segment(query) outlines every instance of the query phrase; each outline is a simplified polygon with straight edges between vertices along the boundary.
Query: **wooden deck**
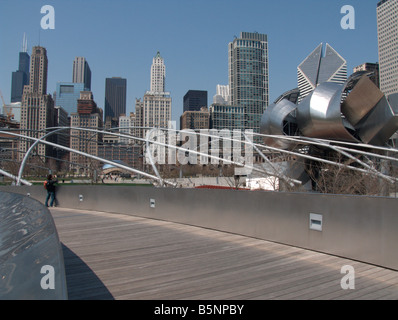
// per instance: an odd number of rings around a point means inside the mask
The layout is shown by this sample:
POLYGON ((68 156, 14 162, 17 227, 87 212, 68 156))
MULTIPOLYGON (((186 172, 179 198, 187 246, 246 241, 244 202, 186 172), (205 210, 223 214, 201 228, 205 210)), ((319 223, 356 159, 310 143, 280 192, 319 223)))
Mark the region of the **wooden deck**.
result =
POLYGON ((153 300, 157 299, 168 300, 188 299, 199 300, 300 299, 304 300, 311 299, 398 299, 398 272, 359 262, 311 251, 247 237, 179 224, 124 215, 59 208, 51 208, 52 212, 64 250, 64 255, 69 299, 86 299, 153 300), (355 271, 355 289, 342 290, 340 283, 343 276, 340 272, 343 265, 351 265, 355 271))

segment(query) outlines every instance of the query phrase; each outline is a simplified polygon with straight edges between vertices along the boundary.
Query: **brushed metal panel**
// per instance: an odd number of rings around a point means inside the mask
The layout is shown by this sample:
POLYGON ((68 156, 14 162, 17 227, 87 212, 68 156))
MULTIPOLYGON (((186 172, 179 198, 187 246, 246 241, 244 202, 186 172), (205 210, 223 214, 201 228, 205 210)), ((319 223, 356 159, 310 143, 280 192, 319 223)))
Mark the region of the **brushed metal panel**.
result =
POLYGON ((369 144, 383 146, 389 139, 398 129, 398 105, 390 106, 389 102, 385 96, 383 97, 366 117, 364 118, 357 124, 356 129, 357 132, 362 141, 369 144))
MULTIPOLYGON (((269 106, 262 116, 260 126, 260 133, 268 135, 285 135, 283 128, 285 120, 296 110, 297 106, 293 103, 285 99, 284 99, 277 103, 269 106)), ((286 140, 268 137, 263 137, 263 142, 267 145, 284 149, 288 149, 291 144, 286 140)))
POLYGON ((351 124, 355 126, 362 118, 372 110, 383 97, 384 95, 374 83, 365 75, 358 82, 343 103, 341 107, 342 112, 346 118, 351 124))
POLYGON ((358 142, 349 132, 343 123, 341 111, 341 99, 343 86, 339 84, 328 82, 321 84, 297 106, 297 122, 301 132, 306 136, 316 138, 341 140, 344 141, 358 142))
POLYGON ((0 300, 42 300, 67 299, 66 281, 62 248, 58 236, 54 222, 50 213, 42 204, 35 200, 15 193, 0 192, 0 300), (41 272, 43 266, 51 266, 54 272, 53 276, 54 284, 54 289, 46 289, 41 287, 41 280, 46 275, 41 272))

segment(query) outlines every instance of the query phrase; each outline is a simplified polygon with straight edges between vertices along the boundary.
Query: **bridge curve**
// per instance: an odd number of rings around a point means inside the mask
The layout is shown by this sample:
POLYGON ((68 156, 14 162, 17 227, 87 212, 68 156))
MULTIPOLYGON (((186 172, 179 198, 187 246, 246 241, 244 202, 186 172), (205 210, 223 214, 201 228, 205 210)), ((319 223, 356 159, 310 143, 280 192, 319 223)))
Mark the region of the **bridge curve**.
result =
POLYGON ((364 263, 295 247, 239 235, 175 223, 121 214, 62 208, 52 208, 51 210, 64 250, 65 267, 69 299, 198 299, 202 300, 227 299, 398 299, 398 272, 364 263), (342 278, 341 269, 345 265, 352 265, 355 270, 355 290, 343 290, 340 284, 342 278))

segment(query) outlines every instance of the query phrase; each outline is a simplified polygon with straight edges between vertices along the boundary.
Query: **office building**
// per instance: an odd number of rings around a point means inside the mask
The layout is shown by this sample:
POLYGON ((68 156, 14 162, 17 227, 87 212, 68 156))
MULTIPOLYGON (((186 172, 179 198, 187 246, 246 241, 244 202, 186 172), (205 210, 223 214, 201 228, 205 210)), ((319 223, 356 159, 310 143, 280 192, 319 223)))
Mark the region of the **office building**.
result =
POLYGON ((261 117, 269 103, 269 76, 268 53, 268 44, 267 35, 257 33, 241 32, 240 37, 236 37, 233 41, 229 43, 229 79, 230 101, 231 105, 243 107, 245 115, 246 128, 258 133, 259 131, 261 117))
MULTIPOLYGON (((103 113, 102 109, 98 108, 96 103, 94 100, 92 92, 86 91, 81 93, 78 103, 77 112, 71 114, 71 131, 70 144, 71 148, 77 150, 96 156, 98 156, 98 146, 102 141, 102 135, 99 133, 73 129, 73 127, 88 128, 103 128, 103 113)), ((87 169, 92 161, 90 158, 74 153, 70 153, 71 170, 75 170, 79 173, 87 173, 87 169)))
MULTIPOLYGON (((136 114, 131 112, 130 115, 121 115, 119 118, 119 131, 121 134, 130 135, 134 135, 135 133, 135 127, 134 129, 136 117, 135 115, 136 114)), ((118 141, 122 144, 131 144, 136 143, 136 140, 127 138, 128 137, 120 137, 118 141)))
POLYGON ((199 90, 190 90, 184 95, 183 100, 183 111, 200 111, 203 107, 207 108, 208 102, 207 103, 208 97, 207 91, 199 90))
POLYGON ((220 130, 226 129, 231 132, 234 130, 239 130, 243 131, 247 129, 246 120, 245 107, 241 106, 237 106, 221 104, 212 104, 209 109, 210 117, 210 123, 209 125, 211 129, 215 129, 220 130))
MULTIPOLYGON (((60 106, 54 106, 54 127, 70 127, 70 119, 67 112, 60 106)), ((70 139, 69 134, 71 130, 67 129, 54 134, 54 142, 65 147, 69 147, 70 143, 70 139)), ((64 158, 69 158, 68 156, 69 152, 63 149, 59 148, 55 149, 56 159, 62 159, 67 160, 64 158)))
POLYGON ((181 130, 186 129, 198 130, 203 129, 209 129, 209 125, 210 115, 208 108, 204 107, 203 107, 198 111, 185 111, 181 117, 180 118, 180 128, 181 130))
MULTIPOLYGON (((138 127, 163 128, 167 128, 171 119, 172 98, 170 96, 170 92, 165 92, 165 78, 166 70, 163 57, 161 57, 158 51, 156 55, 153 59, 153 62, 151 66, 151 90, 146 92, 142 101, 140 99, 136 99, 136 123, 138 127)), ((138 129, 138 133, 140 137, 145 137, 147 130, 138 129)))
POLYGON ((379 54, 380 90, 387 96, 394 93, 398 93, 398 17, 398 0, 383 0, 378 2, 377 7, 378 48, 379 54))
MULTIPOLYGON (((21 110, 21 133, 35 138, 40 138, 46 133, 45 129, 54 126, 54 102, 51 96, 47 94, 47 71, 48 65, 47 52, 44 47, 34 46, 32 52, 30 66, 30 76, 29 85, 24 86, 24 91, 22 99, 21 110)), ((38 144, 36 153, 44 162, 46 156, 52 155, 53 148, 44 144, 38 144)), ((19 160, 22 160, 26 152, 34 141, 32 140, 21 140, 20 145, 19 160)), ((47 141, 52 141, 54 137, 50 137, 47 141)))
POLYGON ((84 91, 90 91, 91 89, 91 70, 88 63, 84 57, 76 57, 73 63, 73 71, 72 82, 75 83, 83 83, 84 85, 84 91))
POLYGON ((362 73, 364 72, 369 73, 369 77, 372 82, 379 88, 380 88, 379 75, 379 64, 377 63, 364 63, 362 64, 357 66, 353 68, 353 73, 361 72, 362 73))
POLYGON ((19 66, 18 70, 12 73, 11 97, 11 102, 21 102, 23 93, 24 86, 29 83, 29 63, 30 57, 27 52, 19 52, 19 66))
POLYGON ((110 78, 106 78, 105 89, 105 119, 109 118, 118 120, 121 114, 126 114, 126 92, 127 80, 123 78, 119 77, 114 77, 110 78))
POLYGON ((216 94, 217 95, 213 96, 213 103, 218 104, 230 104, 230 98, 229 85, 217 85, 216 90, 216 94))
POLYGON ((80 92, 86 91, 84 83, 59 82, 56 85, 55 105, 63 108, 69 115, 77 112, 77 102, 80 97, 80 92))
POLYGON ((24 86, 29 84, 29 77, 30 57, 27 51, 27 40, 24 34, 22 50, 19 54, 19 63, 18 70, 12 73, 11 96, 11 103, 16 102, 21 102, 24 88, 24 86))
POLYGON ((323 43, 321 43, 308 55, 298 67, 298 87, 300 91, 299 103, 320 84, 324 82, 333 82, 343 84, 347 78, 347 61, 328 44, 326 44, 324 55, 323 52, 323 43))
POLYGON ((150 91, 148 91, 152 94, 161 94, 165 92, 165 84, 166 70, 164 62, 164 59, 160 56, 160 52, 158 51, 156 55, 153 59, 153 62, 151 66, 150 83, 150 91))

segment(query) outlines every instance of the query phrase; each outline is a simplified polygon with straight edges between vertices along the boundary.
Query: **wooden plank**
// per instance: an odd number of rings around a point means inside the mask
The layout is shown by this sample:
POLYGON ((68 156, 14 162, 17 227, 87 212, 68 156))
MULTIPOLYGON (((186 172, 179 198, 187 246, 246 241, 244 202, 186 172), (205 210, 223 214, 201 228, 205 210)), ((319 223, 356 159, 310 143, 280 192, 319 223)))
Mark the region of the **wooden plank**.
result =
POLYGON ((126 215, 59 208, 51 208, 61 242, 64 244, 64 254, 69 299, 253 299, 396 299, 398 295, 398 272, 351 260, 253 238, 190 226, 126 215), (340 281, 343 276, 340 272, 341 266, 348 264, 355 266, 357 289, 350 291, 340 289, 340 281))

